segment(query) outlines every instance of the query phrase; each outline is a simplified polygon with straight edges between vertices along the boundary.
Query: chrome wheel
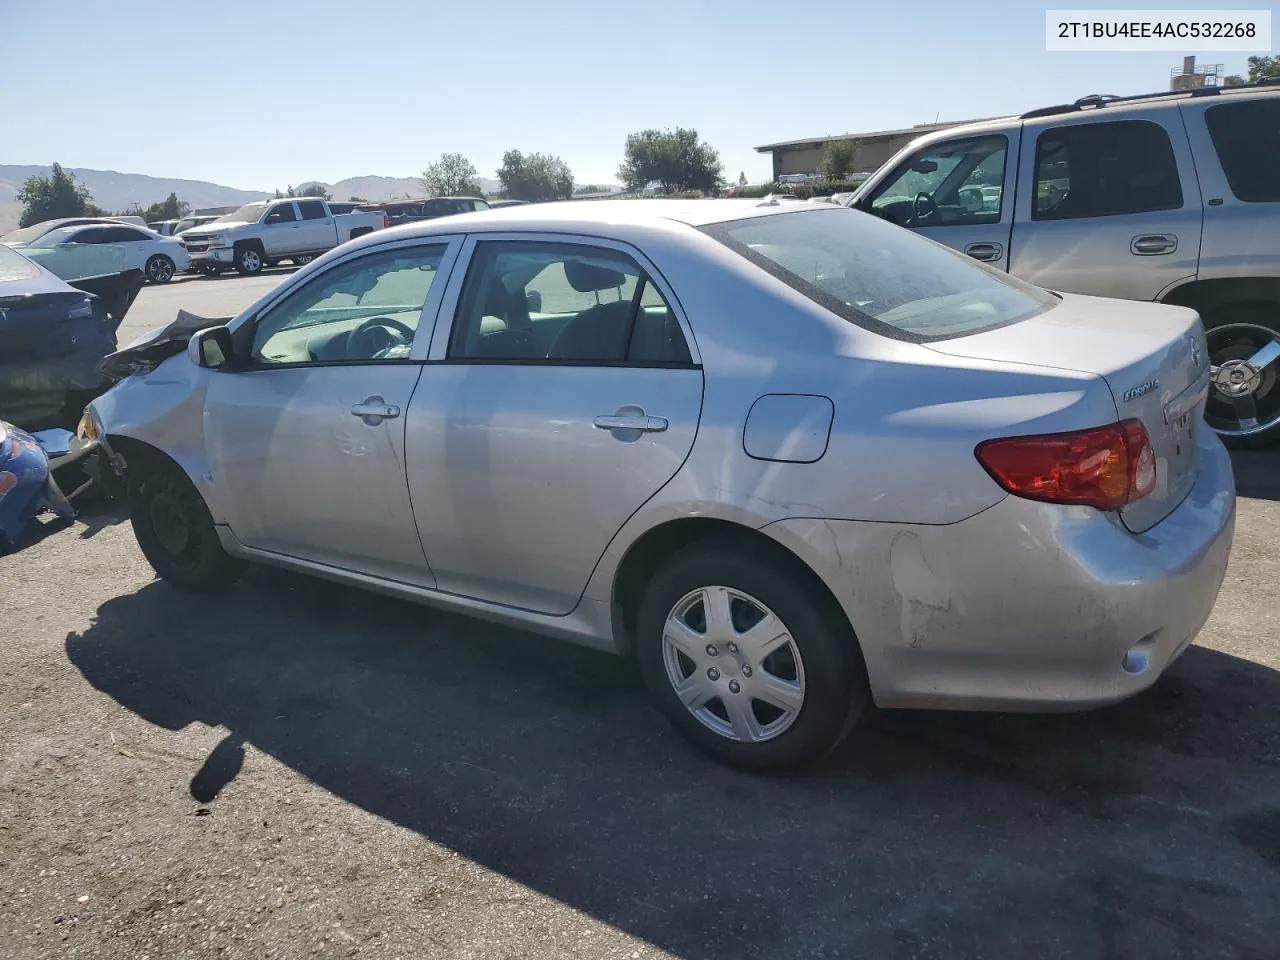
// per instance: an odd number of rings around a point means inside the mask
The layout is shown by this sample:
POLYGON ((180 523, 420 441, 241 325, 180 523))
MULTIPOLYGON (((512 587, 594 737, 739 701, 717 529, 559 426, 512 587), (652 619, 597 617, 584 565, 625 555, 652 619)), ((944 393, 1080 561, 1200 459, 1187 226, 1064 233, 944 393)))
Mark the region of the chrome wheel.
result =
POLYGON ((263 264, 262 259, 258 252, 253 249, 244 249, 240 255, 240 265, 244 272, 249 273, 256 273, 261 269, 263 264))
POLYGON ((1209 349, 1211 384, 1205 414, 1206 422, 1220 434, 1230 437, 1248 437, 1261 434, 1280 424, 1280 334, 1262 324, 1235 322, 1211 328, 1205 333, 1209 349))
POLYGON ((174 264, 166 256, 154 256, 147 264, 146 271, 148 279, 154 283, 166 283, 171 280, 175 271, 174 264))
POLYGON ((700 723, 721 736, 734 741, 754 743, 770 740, 784 733, 797 719, 805 703, 805 672, 799 649, 785 624, 763 603, 746 593, 724 586, 707 586, 690 592, 678 601, 667 616, 663 632, 662 657, 668 679, 678 698, 700 723))

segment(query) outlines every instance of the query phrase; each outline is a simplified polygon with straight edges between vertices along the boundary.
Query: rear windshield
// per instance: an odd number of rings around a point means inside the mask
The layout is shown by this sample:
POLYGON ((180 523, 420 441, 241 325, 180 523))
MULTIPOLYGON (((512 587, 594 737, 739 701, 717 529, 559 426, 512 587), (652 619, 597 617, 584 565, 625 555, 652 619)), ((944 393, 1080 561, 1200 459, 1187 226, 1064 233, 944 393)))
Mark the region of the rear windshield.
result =
POLYGON ((28 279, 36 277, 39 271, 35 264, 9 247, 0 244, 0 282, 28 279))
POLYGON ((1040 314, 1059 302, 1054 295, 983 266, 974 260, 881 219, 852 210, 831 207, 724 222, 704 227, 703 231, 827 309, 849 321, 893 338, 917 341, 936 340, 968 335, 1012 323, 1040 314))

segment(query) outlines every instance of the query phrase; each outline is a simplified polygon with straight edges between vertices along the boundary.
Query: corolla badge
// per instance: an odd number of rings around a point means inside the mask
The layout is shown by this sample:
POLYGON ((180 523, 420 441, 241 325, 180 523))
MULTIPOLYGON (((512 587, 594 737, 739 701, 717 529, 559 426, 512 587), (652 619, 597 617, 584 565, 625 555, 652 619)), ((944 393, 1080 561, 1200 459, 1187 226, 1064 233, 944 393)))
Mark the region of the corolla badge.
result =
POLYGON ((1123 401, 1128 402, 1137 399, 1150 393, 1159 388, 1159 380, 1155 377, 1131 388, 1123 393, 1123 401))

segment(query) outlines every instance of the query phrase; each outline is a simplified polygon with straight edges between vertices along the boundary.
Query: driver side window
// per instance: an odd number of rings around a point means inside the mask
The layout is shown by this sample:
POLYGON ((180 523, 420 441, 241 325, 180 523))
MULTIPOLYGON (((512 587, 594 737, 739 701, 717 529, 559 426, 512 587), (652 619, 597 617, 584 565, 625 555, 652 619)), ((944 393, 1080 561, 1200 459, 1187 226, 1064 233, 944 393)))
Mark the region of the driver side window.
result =
POLYGON ((255 328, 252 355, 253 366, 271 366, 316 363, 360 363, 408 359, 430 289, 447 247, 441 244, 380 251, 342 264, 315 276, 261 316, 255 328))
POLYGON ((871 203, 871 211, 904 227, 963 225, 999 222, 1008 145, 1007 137, 996 135, 947 141, 931 145, 913 155, 876 191, 871 203))

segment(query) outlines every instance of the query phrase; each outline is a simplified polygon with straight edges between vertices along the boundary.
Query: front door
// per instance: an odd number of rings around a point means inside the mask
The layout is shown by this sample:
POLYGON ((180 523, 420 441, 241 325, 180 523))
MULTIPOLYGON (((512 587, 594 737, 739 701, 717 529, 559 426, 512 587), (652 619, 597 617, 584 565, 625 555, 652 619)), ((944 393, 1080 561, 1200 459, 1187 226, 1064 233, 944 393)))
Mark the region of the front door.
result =
POLYGON ((1017 202, 1009 269, 1014 275, 1051 290, 1138 300, 1156 300, 1165 289, 1197 275, 1202 227, 1201 196, 1185 130, 1179 111, 1109 107, 1099 110, 1028 120, 1024 125, 1017 202), (1104 112, 1111 119, 1099 121, 1097 115, 1104 112))
POLYGON ((355 254, 307 280, 235 330, 238 351, 248 356, 241 369, 211 375, 206 398, 205 432, 209 459, 233 534, 247 546, 364 574, 424 586, 435 585, 416 530, 404 472, 406 414, 422 368, 413 348, 422 330, 421 353, 425 353, 441 290, 434 278, 446 272, 456 245, 420 243, 355 254))
POLYGON ((441 590, 558 616, 573 611, 600 556, 627 519, 674 475, 691 449, 701 409, 702 377, 670 295, 654 271, 635 251, 608 241, 524 235, 474 241, 464 282, 456 280, 446 302, 457 302, 452 331, 441 321, 408 418, 407 457, 410 492, 422 539, 441 590))
POLYGON ((856 207, 909 228, 1000 269, 1007 268, 1010 231, 1013 223, 1013 201, 1019 133, 1016 129, 996 134, 971 135, 932 143, 910 154, 877 186, 857 202, 856 207))

